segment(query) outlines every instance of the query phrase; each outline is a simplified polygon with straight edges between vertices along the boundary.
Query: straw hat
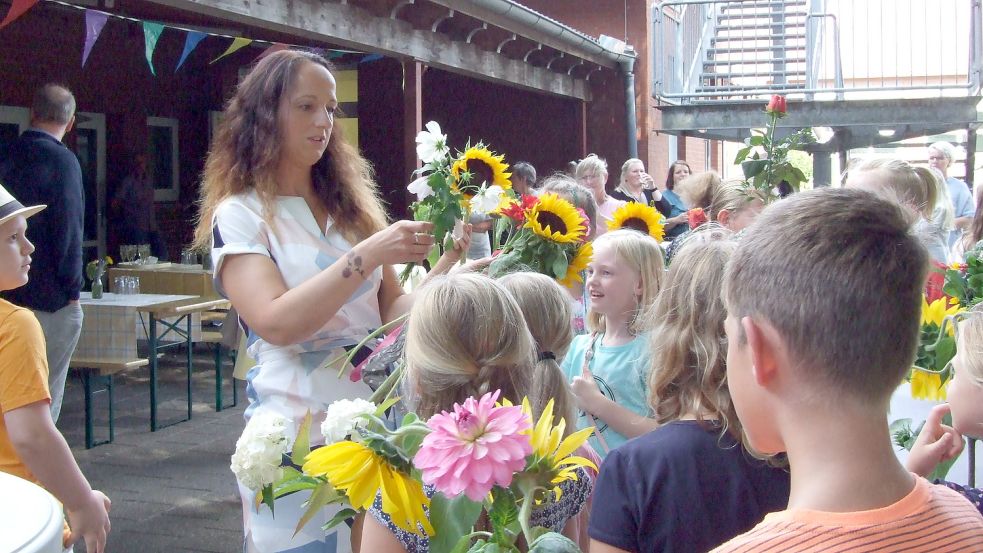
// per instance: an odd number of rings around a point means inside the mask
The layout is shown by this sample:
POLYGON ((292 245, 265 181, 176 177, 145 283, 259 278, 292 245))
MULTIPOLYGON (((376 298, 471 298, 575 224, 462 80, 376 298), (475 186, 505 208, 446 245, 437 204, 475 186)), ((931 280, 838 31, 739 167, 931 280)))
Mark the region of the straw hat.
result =
POLYGON ((23 215, 25 218, 35 214, 47 207, 46 205, 39 205, 26 207, 17 200, 0 183, 0 225, 5 223, 17 215, 23 215))

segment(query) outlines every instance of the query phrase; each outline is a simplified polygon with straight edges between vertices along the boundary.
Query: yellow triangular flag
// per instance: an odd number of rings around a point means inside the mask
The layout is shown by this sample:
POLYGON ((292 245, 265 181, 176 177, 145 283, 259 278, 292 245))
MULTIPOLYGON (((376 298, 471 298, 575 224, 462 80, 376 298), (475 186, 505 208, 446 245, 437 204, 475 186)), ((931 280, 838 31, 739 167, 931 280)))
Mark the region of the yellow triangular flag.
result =
POLYGON ((225 57, 231 54, 252 43, 254 41, 251 39, 240 37, 236 37, 223 54, 218 57, 210 62, 210 64, 213 64, 225 57))

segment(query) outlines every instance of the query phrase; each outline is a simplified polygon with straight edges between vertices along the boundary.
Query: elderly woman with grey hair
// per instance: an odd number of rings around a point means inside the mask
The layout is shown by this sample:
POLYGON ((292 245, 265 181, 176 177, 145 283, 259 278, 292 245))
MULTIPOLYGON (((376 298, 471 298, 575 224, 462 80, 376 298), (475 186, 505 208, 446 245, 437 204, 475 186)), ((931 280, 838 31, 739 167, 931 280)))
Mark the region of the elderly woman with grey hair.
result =
POLYGON ((951 248, 956 243, 963 231, 969 228, 975 214, 975 205, 973 195, 965 182, 949 175, 948 171, 954 160, 955 154, 955 148, 947 142, 935 142, 928 147, 928 161, 931 168, 939 170, 943 175, 954 210, 954 223, 955 229, 950 233, 948 241, 951 248))

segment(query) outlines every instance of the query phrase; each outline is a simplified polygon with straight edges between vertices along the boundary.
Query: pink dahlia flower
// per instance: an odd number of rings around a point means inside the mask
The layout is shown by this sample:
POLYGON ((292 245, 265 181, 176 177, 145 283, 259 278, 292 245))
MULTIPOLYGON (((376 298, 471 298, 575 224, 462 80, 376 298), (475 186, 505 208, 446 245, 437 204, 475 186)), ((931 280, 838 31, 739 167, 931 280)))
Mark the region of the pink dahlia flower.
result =
POLYGON ((450 498, 464 493, 473 501, 482 501, 496 484, 507 488, 511 483, 514 473, 525 468, 526 458, 532 451, 531 440, 528 432, 532 426, 529 417, 517 406, 495 406, 499 391, 483 395, 479 400, 469 397, 463 405, 455 404, 453 414, 445 411, 430 418, 426 425, 432 430, 424 439, 421 447, 414 458, 414 464, 422 473, 423 481, 450 498))

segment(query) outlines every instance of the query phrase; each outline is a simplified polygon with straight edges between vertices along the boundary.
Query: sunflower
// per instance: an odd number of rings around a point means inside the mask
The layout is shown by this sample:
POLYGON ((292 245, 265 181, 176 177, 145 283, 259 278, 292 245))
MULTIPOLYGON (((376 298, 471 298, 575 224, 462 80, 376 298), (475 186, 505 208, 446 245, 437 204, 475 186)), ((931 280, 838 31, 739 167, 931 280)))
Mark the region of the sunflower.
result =
POLYGON ((557 281, 562 285, 566 287, 571 287, 575 283, 579 283, 583 282, 582 272, 585 270, 591 259, 593 254, 592 244, 587 242, 578 248, 574 256, 571 260, 568 266, 566 275, 557 281))
POLYGON ((612 215, 612 220, 607 223, 609 231, 623 228, 627 228, 639 231, 648 235, 659 241, 663 241, 664 233, 663 217, 655 208, 636 202, 629 202, 616 210, 612 215))
POLYGON ((504 161, 504 156, 495 154, 481 145, 467 149, 454 163, 451 168, 453 190, 463 194, 470 199, 484 183, 488 186, 497 185, 504 190, 511 189, 510 173, 506 172, 509 167, 504 161))
MULTIPOLYGON (((948 298, 944 296, 928 304, 927 299, 923 296, 921 319, 922 326, 933 324, 940 328, 945 318, 956 314, 966 310, 959 305, 957 298, 948 298)), ((948 336, 954 335, 954 328, 951 323, 947 329, 948 336)))
POLYGON ((579 243, 586 232, 586 222, 584 218, 570 203, 553 193, 546 193, 539 197, 539 201, 530 209, 524 228, 530 228, 533 233, 555 243, 579 243))
MULTIPOLYGON (((544 408, 538 421, 532 431, 531 441, 533 448, 532 459, 528 464, 529 470, 543 474, 544 478, 549 478, 549 484, 553 486, 552 491, 558 500, 562 493, 559 484, 565 481, 578 479, 577 468, 589 468, 597 472, 597 467, 591 460, 572 454, 585 443, 593 431, 593 427, 586 428, 563 437, 566 423, 562 417, 557 425, 553 425, 553 415, 554 401, 551 399, 544 408)), ((523 398, 522 410, 532 418, 532 412, 528 398, 523 398)))
POLYGON ((927 371, 917 368, 912 368, 910 375, 910 385, 912 398, 917 399, 942 401, 946 401, 946 388, 942 381, 941 373, 927 371))
POLYGON ((382 495, 382 508, 397 526, 405 531, 420 534, 419 525, 430 536, 435 532, 424 511, 424 507, 429 507, 430 500, 423 491, 422 484, 397 469, 388 461, 370 448, 358 442, 342 441, 317 449, 308 455, 302 467, 305 474, 326 477, 333 487, 346 493, 353 507, 364 510, 370 508, 379 490, 382 495))

